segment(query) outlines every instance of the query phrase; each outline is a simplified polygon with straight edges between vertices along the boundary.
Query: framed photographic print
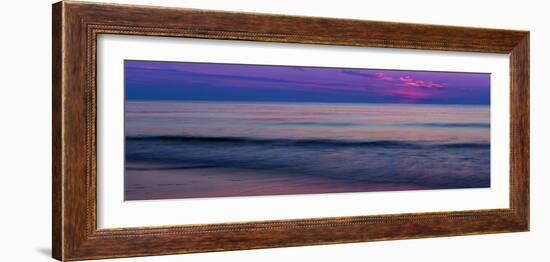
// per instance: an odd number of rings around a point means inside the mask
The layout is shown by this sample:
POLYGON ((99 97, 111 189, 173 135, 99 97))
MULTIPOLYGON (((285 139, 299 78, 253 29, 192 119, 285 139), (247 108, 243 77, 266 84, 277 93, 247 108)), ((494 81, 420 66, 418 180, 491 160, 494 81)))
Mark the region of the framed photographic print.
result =
POLYGON ((506 30, 242 13, 62 1, 53 6, 53 257, 62 261, 353 242, 529 231, 529 32, 506 30))

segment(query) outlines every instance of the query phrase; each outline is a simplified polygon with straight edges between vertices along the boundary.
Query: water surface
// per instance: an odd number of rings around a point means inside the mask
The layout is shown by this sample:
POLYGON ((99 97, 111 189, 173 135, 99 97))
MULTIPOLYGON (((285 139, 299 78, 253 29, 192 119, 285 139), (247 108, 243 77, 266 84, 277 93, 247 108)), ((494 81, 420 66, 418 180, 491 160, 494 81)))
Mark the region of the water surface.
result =
POLYGON ((333 103, 245 102, 127 101, 125 107, 126 164, 125 169, 125 200, 177 198, 354 192, 423 189, 477 188, 490 186, 490 106, 333 103))

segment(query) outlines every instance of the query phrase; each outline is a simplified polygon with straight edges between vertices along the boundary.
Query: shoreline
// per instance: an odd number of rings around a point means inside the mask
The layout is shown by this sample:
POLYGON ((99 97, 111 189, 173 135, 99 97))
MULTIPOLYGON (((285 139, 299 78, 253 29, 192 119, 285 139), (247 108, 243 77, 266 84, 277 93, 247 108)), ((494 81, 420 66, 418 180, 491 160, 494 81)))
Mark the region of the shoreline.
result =
POLYGON ((228 168, 194 168, 182 170, 174 169, 161 170, 157 169, 139 170, 127 170, 125 176, 125 201, 143 200, 227 197, 265 196, 276 195, 295 195, 312 194, 392 191, 430 189, 434 188, 411 185, 402 185, 386 183, 369 184, 351 180, 337 179, 332 179, 324 177, 316 177, 309 175, 295 175, 283 174, 270 171, 264 171, 260 172, 247 170, 240 170, 228 168))

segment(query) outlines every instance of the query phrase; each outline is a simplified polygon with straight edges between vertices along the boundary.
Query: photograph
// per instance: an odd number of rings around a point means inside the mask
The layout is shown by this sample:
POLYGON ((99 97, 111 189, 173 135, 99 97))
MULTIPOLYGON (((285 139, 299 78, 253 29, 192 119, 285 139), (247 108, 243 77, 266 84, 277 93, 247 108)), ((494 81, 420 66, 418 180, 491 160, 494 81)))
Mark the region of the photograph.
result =
POLYGON ((461 72, 402 70, 397 66, 383 69, 189 62, 183 61, 158 61, 124 60, 124 134, 125 138, 124 197, 125 201, 138 200, 336 193, 415 190, 490 188, 490 128, 491 74, 483 72, 461 72))
POLYGON ((308 1, 254 1, 192 1, 80 0, 58 0, 29 6, 27 1, 9 1, 4 23, 16 38, 7 43, 5 98, 5 127, 5 189, 1 190, 8 205, 6 239, 10 245, 2 261, 74 261, 116 259, 136 261, 219 261, 262 262, 304 259, 308 261, 356 261, 366 256, 375 261, 441 261, 442 257, 455 261, 535 261, 547 253, 544 244, 550 242, 550 232, 539 221, 549 221, 544 200, 549 198, 546 151, 550 146, 547 116, 550 93, 543 70, 548 66, 543 41, 550 40, 547 10, 540 1, 498 6, 478 1, 452 6, 438 2, 384 1, 308 1))

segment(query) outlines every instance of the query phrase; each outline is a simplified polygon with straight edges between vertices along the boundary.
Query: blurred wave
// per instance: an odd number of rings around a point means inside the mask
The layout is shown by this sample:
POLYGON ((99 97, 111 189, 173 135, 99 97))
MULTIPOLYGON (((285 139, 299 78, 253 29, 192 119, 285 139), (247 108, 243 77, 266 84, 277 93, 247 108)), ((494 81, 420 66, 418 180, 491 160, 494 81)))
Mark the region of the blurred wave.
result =
POLYGON ((373 191, 418 188, 426 189, 490 187, 490 115, 488 106, 353 104, 204 102, 173 102, 138 101, 125 103, 125 175, 128 197, 132 199, 165 198, 178 198, 202 196, 255 195, 270 194, 373 191))
POLYGON ((189 136, 130 136, 125 138, 127 142, 138 141, 146 141, 152 143, 156 142, 163 143, 204 143, 206 147, 209 144, 230 144, 234 146, 254 144, 268 146, 300 146, 304 147, 311 146, 338 147, 356 147, 411 148, 480 148, 490 149, 490 143, 442 143, 421 141, 415 142, 393 140, 365 141, 338 140, 328 139, 267 139, 255 138, 233 137, 211 137, 189 136))

